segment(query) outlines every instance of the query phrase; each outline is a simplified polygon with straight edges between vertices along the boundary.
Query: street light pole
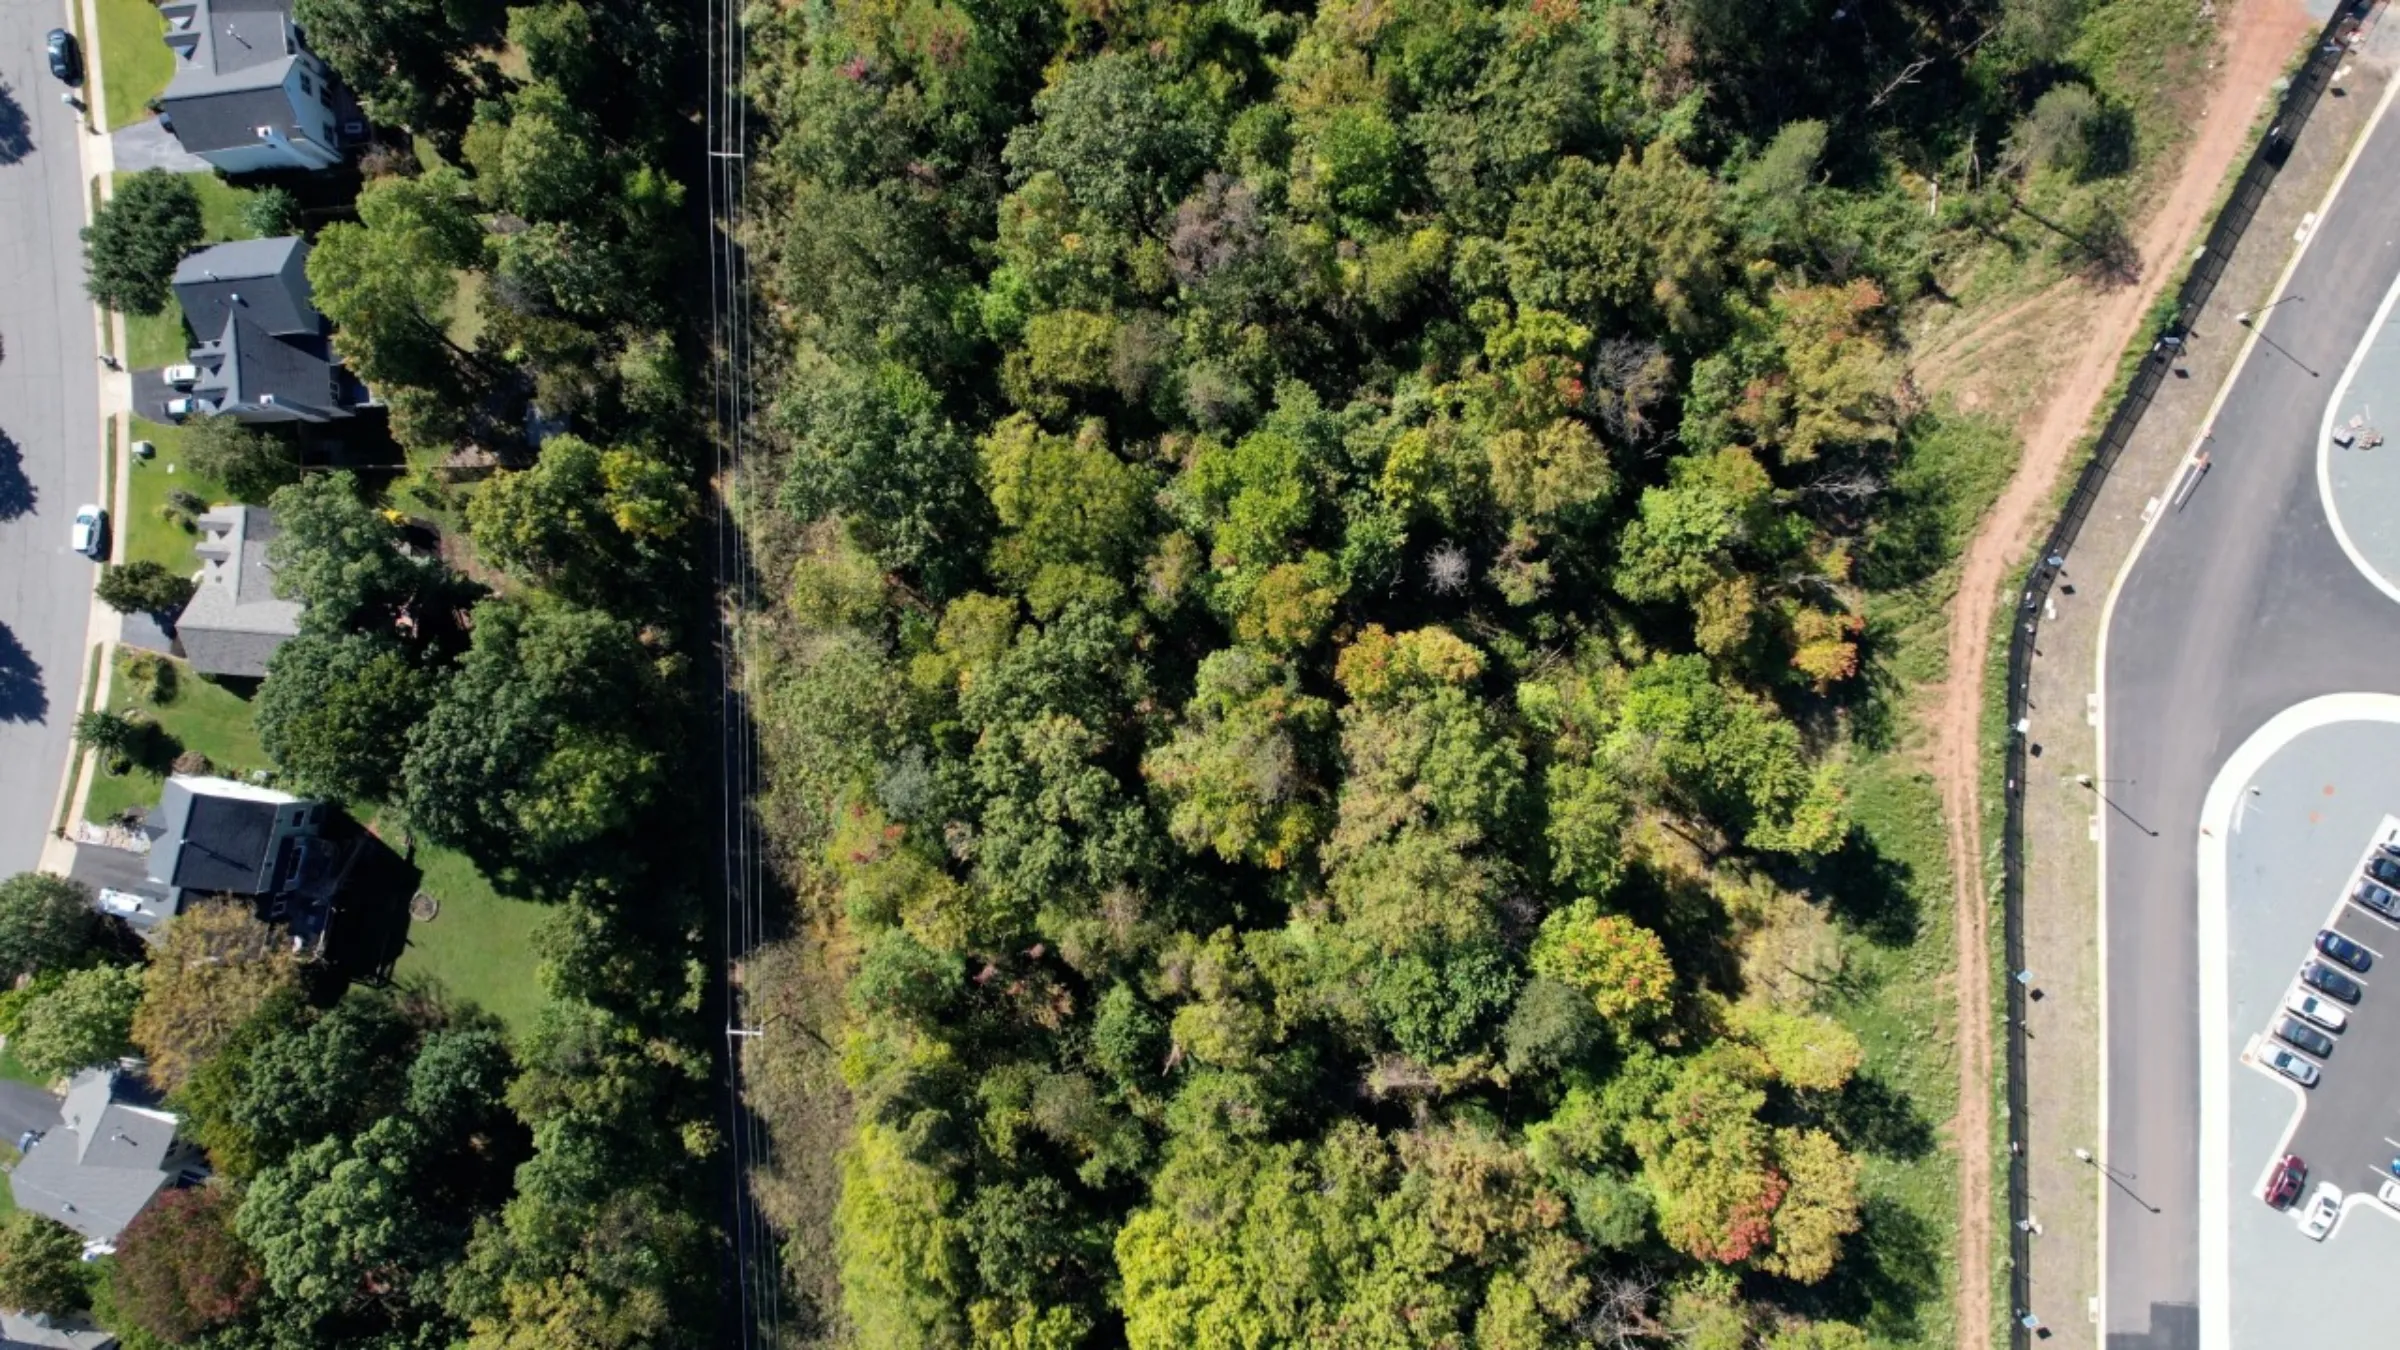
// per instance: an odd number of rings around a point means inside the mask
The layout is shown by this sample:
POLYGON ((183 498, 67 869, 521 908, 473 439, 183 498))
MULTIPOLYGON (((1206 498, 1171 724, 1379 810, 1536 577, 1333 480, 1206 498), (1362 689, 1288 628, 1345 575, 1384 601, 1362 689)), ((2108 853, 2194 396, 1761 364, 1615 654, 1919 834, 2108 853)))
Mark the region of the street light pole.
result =
POLYGON ((2240 311, 2235 316, 2235 322, 2246 327, 2252 326, 2254 320, 2276 307, 2289 302, 2305 302, 2305 297, 2297 295, 2289 295, 2279 298, 2255 311, 2240 311))

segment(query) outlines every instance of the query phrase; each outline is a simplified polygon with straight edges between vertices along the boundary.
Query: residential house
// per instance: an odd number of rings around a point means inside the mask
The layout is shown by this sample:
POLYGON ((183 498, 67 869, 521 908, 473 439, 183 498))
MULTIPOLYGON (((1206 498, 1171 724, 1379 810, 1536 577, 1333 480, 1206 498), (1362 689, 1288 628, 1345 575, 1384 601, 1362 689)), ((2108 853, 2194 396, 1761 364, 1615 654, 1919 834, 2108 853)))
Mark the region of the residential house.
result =
POLYGON ((196 518, 201 538, 194 548, 203 563, 195 591, 175 623, 175 649, 200 674, 255 679, 266 675, 270 656, 297 633, 303 605, 277 596, 267 548, 276 531, 271 511, 257 506, 235 505, 214 508, 196 518))
POLYGON ((175 891, 179 901, 218 895, 254 900, 272 911, 289 898, 322 892, 329 896, 339 851, 323 832, 332 812, 327 805, 282 791, 219 777, 177 774, 168 779, 149 822, 152 836, 147 872, 152 883, 175 891))
POLYGON ((158 9, 167 26, 164 40, 176 57, 173 76, 159 102, 159 119, 186 150, 229 174, 281 169, 322 170, 342 161, 342 116, 331 70, 306 48, 290 14, 290 0, 166 0, 158 9))
POLYGON ((305 269, 309 245, 295 236, 219 244, 185 256, 174 274, 174 292, 197 343, 187 356, 198 375, 187 387, 157 387, 161 416, 182 416, 164 401, 189 398, 188 412, 228 416, 245 423, 286 422, 322 423, 349 417, 365 393, 332 356, 326 322, 314 305, 305 269))
POLYGON ((204 1175, 205 1164, 198 1151, 178 1136, 178 1116, 147 1104, 115 1068, 94 1068, 75 1075, 61 1109, 62 1124, 34 1138, 8 1177, 16 1207, 57 1220, 85 1236, 87 1255, 111 1252, 117 1237, 159 1191, 182 1178, 204 1175))

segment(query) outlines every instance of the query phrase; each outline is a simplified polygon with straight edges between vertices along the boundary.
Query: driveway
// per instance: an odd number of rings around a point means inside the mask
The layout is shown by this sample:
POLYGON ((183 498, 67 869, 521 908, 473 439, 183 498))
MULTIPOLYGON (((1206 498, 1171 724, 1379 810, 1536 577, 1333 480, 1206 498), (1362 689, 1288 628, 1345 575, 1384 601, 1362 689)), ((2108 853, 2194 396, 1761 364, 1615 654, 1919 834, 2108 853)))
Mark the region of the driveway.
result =
POLYGON ((185 151, 171 133, 153 117, 115 130, 110 136, 115 166, 119 171, 129 172, 155 168, 178 173, 212 172, 212 167, 206 161, 185 151))
POLYGON ((94 564, 67 548, 69 523, 78 504, 98 501, 100 490, 97 355, 93 311, 84 294, 79 230, 84 223, 86 185, 77 155, 81 128, 46 68, 41 42, 58 17, 48 5, 0 5, 0 877, 34 868, 50 826, 86 662, 84 645, 94 564))
POLYGON ((14 1081, 0 1080, 0 1142, 12 1147, 27 1131, 46 1131, 60 1124, 59 1100, 43 1089, 14 1081))

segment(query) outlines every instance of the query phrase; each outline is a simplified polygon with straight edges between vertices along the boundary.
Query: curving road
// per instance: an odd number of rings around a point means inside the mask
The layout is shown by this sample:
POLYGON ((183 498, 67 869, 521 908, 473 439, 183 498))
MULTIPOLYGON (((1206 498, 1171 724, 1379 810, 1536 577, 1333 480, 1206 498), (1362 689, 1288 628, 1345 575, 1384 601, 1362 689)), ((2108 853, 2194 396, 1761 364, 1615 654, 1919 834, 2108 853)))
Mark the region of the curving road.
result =
POLYGON ((2113 811, 2105 812, 2106 1160, 2139 1187, 2105 1187, 2106 1350, 2196 1350, 2198 1345, 2199 989, 2194 931, 2197 833, 2203 797, 2229 753, 2278 711, 2327 692, 2400 691, 2400 613, 2343 555, 2320 508, 2314 465, 2318 430, 2334 385, 2400 270, 2400 117, 2380 119, 2286 288, 2295 297, 2263 316, 2263 337, 2234 382, 2214 424, 2210 469, 2179 513, 2167 507, 2116 596, 2104 657, 2105 765, 2113 811))
POLYGON ((98 500, 100 486, 97 352, 92 308, 84 295, 79 230, 84 222, 86 187, 77 146, 84 134, 47 69, 42 45, 46 32, 66 20, 63 4, 0 5, 0 877, 35 867, 49 828, 83 676, 93 563, 67 549, 69 524, 77 505, 98 500))

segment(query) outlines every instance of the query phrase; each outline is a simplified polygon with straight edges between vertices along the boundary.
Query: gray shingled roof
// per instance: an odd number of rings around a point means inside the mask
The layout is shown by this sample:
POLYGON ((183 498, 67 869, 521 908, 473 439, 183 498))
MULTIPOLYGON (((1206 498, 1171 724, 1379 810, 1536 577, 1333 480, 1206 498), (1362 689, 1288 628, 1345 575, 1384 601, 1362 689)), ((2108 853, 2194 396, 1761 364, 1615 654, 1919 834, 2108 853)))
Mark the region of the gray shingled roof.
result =
POLYGON ((256 895, 267 889, 274 866, 275 827, 278 805, 276 801, 224 796, 194 790, 189 780, 177 775, 166 782, 154 821, 163 831, 149 853, 148 873, 153 882, 194 892, 256 895))
POLYGON ((298 40, 290 22, 288 0, 173 0, 160 8, 168 26, 165 42, 177 56, 174 73, 161 98, 161 108, 185 150, 196 153, 256 144, 259 126, 290 127, 294 109, 283 87, 297 56, 298 40))
POLYGON ((322 339, 309 336, 275 337, 239 314, 228 322, 221 337, 191 352, 205 372, 190 392, 208 401, 221 413, 240 410, 253 420, 280 409, 291 417, 313 421, 350 415, 342 405, 331 365, 324 354, 322 339))
POLYGON ((194 96, 170 96, 162 100, 162 110, 180 145, 189 153, 197 154, 258 144, 258 127, 287 127, 293 118, 291 101, 278 82, 277 87, 213 92, 194 96))
POLYGON ((97 1327, 86 1315, 59 1317, 0 1309, 0 1350, 111 1350, 120 1343, 113 1334, 97 1327))
POLYGON ((16 1206, 58 1220, 94 1241, 111 1242, 170 1178, 162 1167, 176 1140, 176 1117, 116 1100, 114 1070, 88 1069, 74 1077, 62 1110, 62 1124, 37 1140, 9 1175, 16 1206))
POLYGON ((315 307, 304 268, 309 246, 297 236, 223 243, 188 254, 177 266, 173 285, 180 306, 195 335, 221 334, 229 319, 240 316, 270 334, 320 334, 323 320, 315 307))
POLYGON ((204 563, 195 594, 176 621, 177 636, 188 660, 199 673, 251 678, 264 677, 272 653, 297 633, 302 605, 276 596, 267 554, 274 531, 272 515, 265 508, 239 505, 213 509, 197 518, 203 537, 195 549, 204 563))

